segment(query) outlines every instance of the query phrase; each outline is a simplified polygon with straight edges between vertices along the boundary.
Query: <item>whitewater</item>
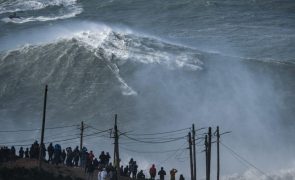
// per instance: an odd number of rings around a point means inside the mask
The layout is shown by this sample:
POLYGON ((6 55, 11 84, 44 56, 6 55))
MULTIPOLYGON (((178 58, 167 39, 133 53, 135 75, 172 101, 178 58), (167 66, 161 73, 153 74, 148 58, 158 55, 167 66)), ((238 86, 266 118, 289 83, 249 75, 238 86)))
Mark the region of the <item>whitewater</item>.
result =
MULTIPOLYGON (((80 133, 78 126, 82 121, 100 130, 112 128, 114 121, 114 114, 118 114, 119 130, 142 141, 155 138, 141 134, 189 128, 193 122, 201 130, 196 134, 201 137, 209 125, 214 129, 219 126, 222 132, 231 131, 223 136, 221 141, 227 146, 221 146, 221 175, 223 180, 284 180, 295 179, 294 139, 295 91, 295 4, 292 0, 280 1, 273 0, 249 1, 226 0, 222 1, 186 0, 182 1, 106 0, 29 0, 1 0, 0 5, 0 130, 40 128, 41 124, 42 97, 45 84, 49 84, 47 126, 51 127, 77 124, 77 128, 56 131, 52 130, 45 131, 45 142, 52 141, 80 133), (249 162, 248 164, 225 147, 229 147, 249 162), (16 13, 20 18, 8 18, 12 13, 16 13)), ((122 165, 126 165, 132 156, 137 162, 147 175, 150 166, 154 163, 159 170, 162 165, 167 171, 175 167, 187 180, 190 176, 187 143, 186 138, 168 143, 148 144, 133 142, 123 135, 120 141, 120 153, 122 165)), ((1 145, 17 145, 28 144, 35 140, 39 140, 40 132, 36 130, 28 133, 0 133, 1 145)), ((94 151, 97 155, 102 151, 109 151, 112 155, 113 140, 106 136, 85 138, 85 145, 94 151)), ((203 141, 198 139, 197 146, 198 179, 205 179, 205 159, 203 141)), ((162 140, 187 136, 186 130, 172 134, 161 136, 162 140)), ((213 143, 212 158, 212 179, 216 176, 215 145, 213 143)), ((79 145, 79 139, 62 143, 63 147, 79 145)), ((89 133, 94 133, 94 129, 88 128, 89 133)))

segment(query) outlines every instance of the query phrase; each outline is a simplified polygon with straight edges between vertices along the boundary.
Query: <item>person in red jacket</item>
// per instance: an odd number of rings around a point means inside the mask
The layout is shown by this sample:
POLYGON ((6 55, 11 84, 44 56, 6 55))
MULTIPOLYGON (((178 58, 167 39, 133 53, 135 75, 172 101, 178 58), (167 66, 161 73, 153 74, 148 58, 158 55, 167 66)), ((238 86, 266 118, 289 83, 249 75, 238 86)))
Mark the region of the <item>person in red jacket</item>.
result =
POLYGON ((94 156, 93 151, 90 151, 89 156, 88 157, 91 162, 93 161, 94 156))
POLYGON ((155 179, 156 173, 157 172, 154 164, 153 164, 149 171, 151 179, 155 179))

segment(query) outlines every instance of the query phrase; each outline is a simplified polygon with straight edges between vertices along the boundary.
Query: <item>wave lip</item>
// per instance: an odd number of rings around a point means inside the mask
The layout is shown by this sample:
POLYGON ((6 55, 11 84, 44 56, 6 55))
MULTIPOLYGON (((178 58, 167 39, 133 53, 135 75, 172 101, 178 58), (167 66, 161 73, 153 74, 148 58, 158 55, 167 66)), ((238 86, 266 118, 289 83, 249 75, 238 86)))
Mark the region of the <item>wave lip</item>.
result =
POLYGON ((11 13, 23 11, 35 11, 45 9, 50 7, 55 6, 59 8, 59 11, 56 13, 54 13, 58 15, 51 16, 47 16, 45 15, 24 17, 11 19, 7 17, 6 18, 2 18, 2 21, 8 23, 14 23, 19 24, 36 21, 50 21, 54 20, 65 19, 74 17, 83 12, 83 8, 79 5, 77 4, 77 0, 47 0, 49 1, 36 0, 26 1, 22 0, 18 0, 16 1, 7 1, 1 4, 0 7, 0 14, 9 13, 11 13))
POLYGON ((163 42, 160 40, 156 39, 123 32, 115 32, 109 27, 105 26, 100 28, 100 30, 96 31, 82 31, 74 34, 71 38, 76 40, 94 51, 98 49, 104 49, 106 55, 110 57, 115 56, 120 58, 121 64, 126 61, 130 61, 137 62, 145 64, 159 64, 165 66, 170 69, 183 68, 189 70, 201 70, 203 62, 199 58, 199 53, 189 48, 171 44, 163 42))
POLYGON ((79 32, 74 34, 72 38, 84 46, 92 50, 97 57, 103 56, 106 60, 106 65, 115 76, 120 83, 123 95, 137 95, 137 92, 125 82, 125 80, 121 77, 119 65, 121 65, 129 61, 137 63, 146 64, 158 64, 170 69, 176 69, 181 68, 194 71, 203 69, 201 68, 202 62, 198 59, 196 52, 192 52, 182 47, 177 46, 170 44, 162 42, 158 40, 146 37, 139 36, 132 34, 121 32, 114 32, 111 28, 104 26, 106 27, 101 27, 99 31, 85 31, 79 32))
MULTIPOLYGON (((11 57, 15 57, 15 61, 19 63, 18 58, 25 56, 36 60, 41 67, 44 62, 40 59, 46 59, 50 60, 54 59, 58 62, 61 61, 69 61, 69 63, 78 63, 75 57, 83 55, 83 66, 94 66, 90 64, 98 63, 103 65, 104 69, 119 85, 123 95, 137 95, 137 93, 127 82, 122 76, 121 68, 129 67, 129 63, 127 66, 122 66, 128 62, 136 67, 141 64, 148 65, 161 66, 170 70, 174 70, 183 69, 189 71, 202 70, 202 61, 199 60, 200 54, 189 48, 168 43, 166 43, 158 39, 135 34, 131 32, 120 31, 104 25, 99 25, 87 24, 87 30, 83 29, 73 30, 71 33, 67 32, 67 36, 60 37, 55 40, 41 44, 25 46, 21 48, 0 54, 0 63, 11 62, 11 57), (67 55, 62 55, 65 51, 67 55), (22 54, 22 56, 18 56, 18 54, 22 54)), ((30 63, 30 59, 20 61, 24 63, 30 63)), ((56 68, 55 64, 51 69, 56 68)), ((95 70, 93 74, 97 73, 95 70)))

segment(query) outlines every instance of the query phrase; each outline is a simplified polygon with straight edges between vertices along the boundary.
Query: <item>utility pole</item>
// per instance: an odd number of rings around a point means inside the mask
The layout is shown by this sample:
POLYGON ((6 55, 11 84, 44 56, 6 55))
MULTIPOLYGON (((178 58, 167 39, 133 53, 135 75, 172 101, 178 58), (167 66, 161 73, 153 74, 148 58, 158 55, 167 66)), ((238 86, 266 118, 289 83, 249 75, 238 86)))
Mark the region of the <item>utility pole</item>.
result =
POLYGON ((115 132, 114 136, 115 140, 114 145, 114 155, 115 155, 114 157, 115 165, 117 172, 117 180, 120 180, 120 165, 119 150, 119 140, 118 140, 119 138, 117 124, 117 114, 115 114, 115 119, 114 132, 115 130, 114 134, 115 132))
POLYGON ((212 132, 211 127, 209 127, 208 134, 208 180, 210 180, 211 163, 211 146, 212 142, 211 144, 212 140, 212 132))
POLYGON ((217 131, 216 129, 217 137, 217 180, 219 180, 220 176, 220 151, 219 147, 220 139, 219 126, 217 126, 217 131))
POLYGON ((193 165, 192 150, 192 141, 191 132, 189 132, 188 135, 189 148, 190 158, 190 164, 191 176, 191 180, 195 179, 194 178, 193 169, 193 165))
POLYGON ((196 166, 196 144, 195 140, 196 138, 195 127, 193 123, 192 128, 192 139, 193 155, 193 180, 196 180, 197 179, 196 168, 197 164, 196 166))
MULTIPOLYGON (((82 156, 83 152, 82 154, 83 143, 83 139, 84 127, 84 122, 82 121, 81 123, 81 127, 80 132, 81 130, 80 137, 80 152, 82 156)), ((80 158, 80 166, 82 166, 82 158, 80 158)))
POLYGON ((84 127, 84 123, 82 120, 81 125, 81 127, 80 132, 81 130, 80 135, 80 151, 82 151, 83 145, 83 139, 84 127))
POLYGON ((204 141, 205 149, 205 155, 206 167, 205 165, 206 169, 206 180, 210 179, 209 178, 208 173, 208 135, 205 135, 205 143, 204 141))
POLYGON ((41 169, 43 158, 42 149, 42 147, 44 140, 45 123, 46 111, 47 97, 48 85, 46 85, 45 88, 44 101, 43 112, 42 125, 41 136, 41 140, 39 148, 39 169, 41 169))

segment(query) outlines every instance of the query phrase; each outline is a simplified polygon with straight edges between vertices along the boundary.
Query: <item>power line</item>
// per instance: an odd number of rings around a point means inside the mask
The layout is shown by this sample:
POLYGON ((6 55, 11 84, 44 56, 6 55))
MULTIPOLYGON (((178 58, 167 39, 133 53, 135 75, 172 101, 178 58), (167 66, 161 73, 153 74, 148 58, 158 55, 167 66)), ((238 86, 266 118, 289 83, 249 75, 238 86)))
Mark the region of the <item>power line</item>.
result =
MULTIPOLYGON (((121 148, 128 151, 137 153, 150 154, 164 153, 171 152, 179 151, 180 149, 169 150, 157 151, 141 151, 129 149, 123 146, 120 146, 120 148, 121 148)), ((185 149, 184 147, 183 149, 185 149)))
MULTIPOLYGON (((47 140, 45 143, 45 144, 50 143, 54 143, 68 141, 79 139, 78 135, 80 134, 73 134, 75 135, 72 135, 71 134, 72 138, 62 139, 55 139, 47 140), (72 137, 74 136, 75 136, 77 137, 72 137)), ((105 132, 109 131, 109 129, 106 130, 97 132, 91 134, 85 135, 85 137, 92 136, 105 132)), ((16 147, 23 146, 30 146, 33 144, 18 144, 14 145, 11 145, 16 147)), ((62 136, 65 137, 69 137, 67 136, 62 136)), ((17 143, 16 141, 15 143, 17 143)), ((4 144, 3 142, 2 144, 4 144)))
POLYGON ((90 134, 85 135, 82 137, 92 136, 93 135, 100 134, 106 132, 108 132, 112 129, 108 129, 104 130, 101 130, 97 132, 90 134))
MULTIPOLYGON (((45 131, 45 134, 51 138, 54 138, 62 136, 66 134, 68 134, 68 132, 73 132, 73 130, 69 130, 71 131, 68 130, 67 131, 63 131, 59 133, 55 133, 54 135, 48 135, 45 131)), ((75 135, 79 135, 79 133, 75 133, 77 134, 73 134, 75 135)), ((70 136, 72 136, 71 134, 70 136)))
POLYGON ((124 144, 122 145, 130 144, 134 144, 138 145, 138 142, 131 141, 133 142, 127 141, 129 142, 119 142, 120 145, 124 144))
MULTIPOLYGON (((86 135, 83 136, 85 137, 92 136, 105 132, 109 131, 109 129, 105 130, 94 133, 86 135)), ((73 138, 66 139, 60 140, 56 140, 52 142, 62 142, 76 139, 79 139, 79 137, 77 137, 73 138)), ((79 135, 78 133, 77 135, 79 135)))
POLYGON ((86 128, 88 128, 88 127, 95 130, 102 131, 102 130, 96 128, 88 124, 86 124, 84 123, 86 128))
POLYGON ((152 133, 138 134, 130 134, 128 135, 142 136, 150 136, 155 135, 168 134, 172 133, 186 130, 191 129, 189 128, 182 128, 184 129, 173 130, 173 131, 159 132, 152 133))
POLYGON ((80 125, 74 124, 76 125, 63 126, 58 127, 54 127, 44 128, 47 129, 58 129, 72 127, 76 127, 74 126, 78 127, 80 125))
MULTIPOLYGON (((26 129, 12 130, 4 130, 0 131, 0 133, 4 133, 17 132, 27 132, 41 130, 40 128, 35 128, 37 129, 26 129)), ((72 127, 77 126, 79 125, 71 125, 67 126, 54 127, 44 128, 47 129, 58 129, 72 127)))
POLYGON ((145 141, 134 138, 131 137, 124 134, 123 136, 127 137, 128 139, 142 143, 148 143, 155 144, 162 143, 166 143, 180 140, 186 137, 187 136, 184 136, 176 138, 170 140, 162 141, 145 141))
MULTIPOLYGON (((54 141, 54 143, 67 141, 79 139, 79 137, 73 137, 75 138, 71 138, 59 140, 52 141, 53 143, 54 141)), ((45 142, 48 143, 50 142, 45 142)))
POLYGON ((182 131, 178 132, 176 132, 172 134, 167 134, 157 135, 151 136, 153 135, 146 135, 142 136, 138 135, 133 135, 133 133, 125 132, 120 132, 120 136, 122 136, 126 134, 127 136, 138 139, 139 140, 145 141, 146 140, 157 140, 155 141, 164 140, 169 140, 177 138, 182 136, 186 136, 187 134, 188 133, 184 131, 180 132, 182 131))
POLYGON ((13 144, 11 145, 20 143, 25 142, 31 142, 37 140, 35 139, 28 139, 24 140, 14 141, 4 142, 0 143, 2 145, 6 145, 13 144))
POLYGON ((266 176, 271 179, 273 179, 272 177, 268 175, 263 171, 256 166, 251 163, 236 152, 232 149, 221 142, 219 143, 222 145, 232 153, 238 157, 239 157, 240 160, 244 161, 244 162, 258 171, 262 174, 266 176))
MULTIPOLYGON (((16 141, 4 142, 0 143, 1 144, 5 145, 9 144, 13 145, 14 144, 22 143, 23 142, 27 142, 31 141, 32 142, 36 140, 37 139, 28 139, 26 140, 20 140, 16 141)), ((80 134, 74 134, 72 135, 58 136, 50 137, 53 138, 60 138, 67 137, 76 136, 80 134)), ((50 139, 52 140, 47 140, 50 141, 54 141, 54 139, 50 139)))
MULTIPOLYGON (((146 140, 173 140, 177 138, 180 138, 178 137, 148 137, 144 138, 138 138, 138 140, 143 140, 141 141, 146 140)), ((185 137, 183 136, 182 136, 180 137, 185 137)))
MULTIPOLYGON (((55 139, 46 141, 44 144, 52 143, 61 142, 72 140, 78 139, 80 137, 72 137, 74 138, 62 139, 55 139)), ((20 147, 18 146, 25 146, 23 147, 27 146, 31 146, 32 144, 33 143, 29 144, 16 144, 14 146, 14 144, 10 146, 20 147)))
MULTIPOLYGON (((62 142, 66 141, 75 140, 79 138, 80 137, 72 137, 74 138, 62 139, 54 139, 46 141, 45 144, 51 143, 62 142)), ((17 145, 11 144, 11 146, 19 147, 20 146, 31 146, 32 144, 33 143, 29 144, 15 144, 17 145)), ((68 136, 64 136, 62 137, 66 137, 68 136)), ((2 143, 0 144, 4 144, 6 143, 2 143)), ((78 135, 80 134, 75 134, 78 135)), ((73 136, 75 135, 70 135, 73 136)), ((17 143, 19 142, 14 142, 17 143)))
MULTIPOLYGON (((46 136, 50 138, 49 139, 61 138, 66 137, 80 135, 78 134, 71 134, 63 135, 67 133, 65 132, 71 132, 74 130, 66 130, 68 131, 63 131, 59 133, 56 134, 56 132, 54 135, 50 135, 46 136)), ((29 142, 30 141, 32 142, 37 140, 39 138, 32 138, 28 139, 18 140, 6 142, 0 142, 0 144, 5 144, 3 145, 12 144, 17 144, 25 142, 29 142)))
POLYGON ((185 151, 183 150, 182 150, 184 145, 188 142, 184 142, 178 149, 178 150, 172 153, 171 155, 167 156, 168 157, 159 163, 159 164, 163 164, 164 163, 168 160, 172 158, 170 157, 176 156, 174 155, 178 155, 177 154, 180 150, 185 151))
POLYGON ((88 139, 99 138, 108 138, 109 140, 109 137, 102 135, 92 135, 94 136, 89 136, 85 137, 83 136, 85 139, 90 140, 88 139))

